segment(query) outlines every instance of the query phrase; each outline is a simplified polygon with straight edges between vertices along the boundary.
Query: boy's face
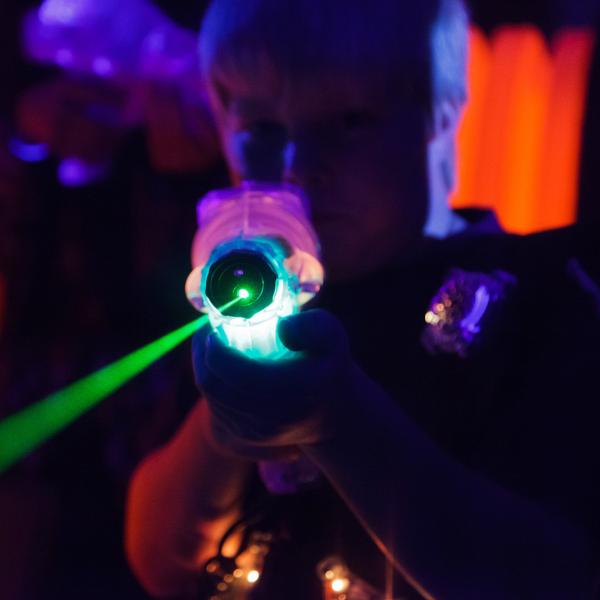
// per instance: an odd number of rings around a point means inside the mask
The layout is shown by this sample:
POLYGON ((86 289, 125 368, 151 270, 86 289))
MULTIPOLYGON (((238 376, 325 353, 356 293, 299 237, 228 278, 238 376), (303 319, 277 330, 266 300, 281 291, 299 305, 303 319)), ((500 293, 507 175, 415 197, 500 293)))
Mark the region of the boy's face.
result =
POLYGON ((239 179, 284 181, 298 185, 306 192, 311 204, 313 222, 322 244, 323 260, 329 279, 341 281, 361 276, 387 264, 420 239, 427 208, 425 113, 415 102, 391 97, 375 90, 376 86, 358 86, 347 78, 324 72, 300 83, 267 79, 231 83, 219 91, 225 108, 217 115, 225 150, 234 176, 239 179))

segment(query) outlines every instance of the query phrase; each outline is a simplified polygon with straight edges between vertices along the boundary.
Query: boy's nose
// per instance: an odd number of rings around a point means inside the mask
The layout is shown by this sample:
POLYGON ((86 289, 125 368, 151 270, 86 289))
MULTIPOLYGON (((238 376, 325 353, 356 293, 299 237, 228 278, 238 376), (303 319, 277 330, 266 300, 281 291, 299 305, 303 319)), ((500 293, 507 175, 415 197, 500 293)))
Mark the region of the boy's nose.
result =
POLYGON ((309 139, 299 138, 288 140, 283 152, 283 180, 287 182, 308 190, 313 189, 323 184, 326 179, 326 168, 323 162, 321 154, 317 145, 309 139))

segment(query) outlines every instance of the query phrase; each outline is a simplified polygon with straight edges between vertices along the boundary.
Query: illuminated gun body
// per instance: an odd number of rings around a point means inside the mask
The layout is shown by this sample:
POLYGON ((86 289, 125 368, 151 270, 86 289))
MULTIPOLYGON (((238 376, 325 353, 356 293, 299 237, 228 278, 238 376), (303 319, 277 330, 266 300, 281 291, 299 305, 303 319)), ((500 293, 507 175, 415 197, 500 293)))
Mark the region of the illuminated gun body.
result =
POLYGON ((293 314, 319 291, 324 276, 319 257, 319 248, 315 232, 310 224, 301 192, 291 186, 273 186, 247 183, 238 188, 212 192, 200 201, 198 208, 199 229, 194 243, 193 262, 195 266, 186 283, 186 294, 196 308, 208 313, 211 324, 223 341, 252 357, 275 359, 283 357, 289 352, 279 339, 276 330, 279 319, 293 314), (216 308, 237 299, 238 301, 222 312, 216 308))

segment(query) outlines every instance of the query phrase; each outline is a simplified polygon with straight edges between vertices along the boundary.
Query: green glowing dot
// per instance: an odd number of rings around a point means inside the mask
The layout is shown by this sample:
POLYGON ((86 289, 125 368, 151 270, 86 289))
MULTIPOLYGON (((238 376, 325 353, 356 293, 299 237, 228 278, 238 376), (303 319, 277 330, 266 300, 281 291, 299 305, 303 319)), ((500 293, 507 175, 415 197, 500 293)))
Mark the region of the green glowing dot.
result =
POLYGON ((243 288, 238 291, 238 297, 241 299, 245 299, 249 298, 250 294, 248 290, 243 288))

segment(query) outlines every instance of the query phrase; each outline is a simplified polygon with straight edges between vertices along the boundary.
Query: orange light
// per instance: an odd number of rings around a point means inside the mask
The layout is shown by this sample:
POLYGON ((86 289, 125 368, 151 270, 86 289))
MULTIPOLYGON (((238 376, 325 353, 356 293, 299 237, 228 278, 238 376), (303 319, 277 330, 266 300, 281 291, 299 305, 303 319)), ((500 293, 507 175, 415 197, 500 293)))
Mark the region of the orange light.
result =
POLYGON ((249 583, 256 583, 260 577, 260 573, 256 570, 252 570, 247 573, 247 574, 246 578, 249 583))
POLYGON ((457 208, 479 206, 487 207, 489 200, 481 196, 478 178, 480 162, 479 158, 482 150, 481 146, 487 134, 485 128, 487 121, 487 114, 486 110, 491 58, 491 50, 485 34, 476 28, 471 28, 469 40, 468 81, 468 102, 457 133, 457 139, 458 159, 457 164, 458 186, 451 200, 451 204, 457 208))
POLYGON ((334 592, 339 593, 345 591, 348 587, 349 583, 348 579, 342 578, 335 578, 331 583, 331 587, 334 592))
POLYGON ((571 28, 560 31, 549 45, 540 31, 532 26, 502 26, 488 39, 477 27, 471 30, 468 78, 469 100, 458 134, 458 187, 450 202, 455 207, 476 206, 493 208, 506 230, 523 233, 567 225, 576 219, 581 138, 590 63, 595 40, 593 30, 586 28, 571 28))
POLYGON ((546 136, 541 161, 544 171, 540 184, 540 191, 538 211, 541 227, 545 229, 564 226, 576 221, 579 186, 579 172, 582 138, 588 79, 594 41, 594 32, 585 29, 575 30, 569 29, 561 32, 554 38, 552 51, 554 64, 550 106, 546 128, 546 136))

